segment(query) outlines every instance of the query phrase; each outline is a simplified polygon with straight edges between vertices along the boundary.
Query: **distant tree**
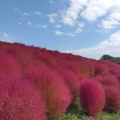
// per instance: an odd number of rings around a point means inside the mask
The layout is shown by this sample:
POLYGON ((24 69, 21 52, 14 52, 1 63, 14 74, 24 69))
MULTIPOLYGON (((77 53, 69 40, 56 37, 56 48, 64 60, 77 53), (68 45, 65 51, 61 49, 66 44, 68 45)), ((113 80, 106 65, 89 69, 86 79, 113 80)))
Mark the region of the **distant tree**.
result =
POLYGON ((104 54, 106 55, 104 55, 100 58, 103 60, 105 60, 118 63, 119 65, 120 63, 120 57, 115 57, 108 55, 104 54))
POLYGON ((111 61, 113 61, 113 57, 109 55, 103 55, 101 58, 101 59, 111 61))

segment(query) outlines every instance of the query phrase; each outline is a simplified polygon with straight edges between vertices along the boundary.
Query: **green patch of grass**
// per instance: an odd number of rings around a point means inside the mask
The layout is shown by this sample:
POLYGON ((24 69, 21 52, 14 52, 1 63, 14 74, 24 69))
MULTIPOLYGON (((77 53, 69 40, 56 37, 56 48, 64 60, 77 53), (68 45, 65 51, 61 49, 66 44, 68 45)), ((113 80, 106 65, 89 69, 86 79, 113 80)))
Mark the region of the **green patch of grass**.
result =
MULTIPOLYGON (((79 108, 74 104, 73 104, 68 108, 67 112, 63 113, 62 115, 57 118, 51 119, 52 120, 85 120, 88 116, 79 108)), ((120 120, 120 112, 116 113, 112 113, 102 112, 97 118, 96 120, 120 120)))
POLYGON ((120 112, 116 113, 110 113, 105 112, 101 113, 101 115, 96 119, 99 120, 120 120, 120 112))
POLYGON ((78 105, 73 104, 66 110, 68 111, 62 114, 62 115, 57 118, 51 119, 54 120, 83 120, 88 116, 86 114, 81 111, 83 110, 81 110, 76 106, 78 105))

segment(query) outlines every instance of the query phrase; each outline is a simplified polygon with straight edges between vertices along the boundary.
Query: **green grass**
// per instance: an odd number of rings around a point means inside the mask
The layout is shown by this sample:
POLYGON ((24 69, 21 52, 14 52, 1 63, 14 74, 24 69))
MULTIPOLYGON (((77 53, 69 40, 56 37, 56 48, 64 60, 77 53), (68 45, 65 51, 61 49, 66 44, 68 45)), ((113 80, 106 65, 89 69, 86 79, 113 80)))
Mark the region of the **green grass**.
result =
MULTIPOLYGON (((51 119, 52 120, 84 120, 88 117, 85 113, 81 112, 83 111, 81 110, 75 105, 71 105, 68 109, 67 112, 63 113, 62 115, 57 118, 51 119)), ((120 112, 118 113, 112 113, 102 112, 97 118, 96 120, 120 120, 120 112)))

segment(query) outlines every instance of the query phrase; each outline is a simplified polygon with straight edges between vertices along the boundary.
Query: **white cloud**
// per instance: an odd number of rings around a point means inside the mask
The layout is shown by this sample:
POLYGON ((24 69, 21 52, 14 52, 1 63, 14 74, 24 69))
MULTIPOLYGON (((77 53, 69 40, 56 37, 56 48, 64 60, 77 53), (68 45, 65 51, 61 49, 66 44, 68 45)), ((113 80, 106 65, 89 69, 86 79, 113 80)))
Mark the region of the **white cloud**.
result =
POLYGON ((72 37, 75 36, 73 33, 62 32, 62 31, 57 30, 56 29, 55 34, 59 36, 63 35, 72 36, 72 37))
POLYGON ((59 36, 64 34, 63 33, 63 32, 57 30, 56 29, 55 34, 59 36))
POLYGON ((79 17, 79 14, 85 4, 86 4, 87 0, 68 0, 70 1, 70 5, 67 10, 62 11, 62 20, 63 24, 66 24, 71 26, 75 25, 76 22, 78 17, 79 17))
POLYGON ((82 22, 80 23, 79 21, 78 26, 78 27, 83 28, 84 27, 84 23, 82 22))
POLYGON ((71 53, 79 55, 81 55, 86 56, 84 57, 90 56, 94 58, 96 57, 94 56, 99 56, 99 58, 104 54, 109 54, 115 56, 116 54, 116 56, 118 55, 119 57, 120 49, 120 31, 119 31, 117 32, 116 32, 110 35, 110 37, 106 40, 105 40, 102 42, 98 44, 94 47, 89 48, 85 48, 78 50, 69 50, 65 52, 70 53, 71 53))
POLYGON ((27 22, 28 27, 29 26, 32 26, 32 22, 27 22))
POLYGON ((92 0, 89 2, 88 0, 87 3, 85 6, 86 8, 81 12, 81 16, 87 20, 90 21, 94 21, 98 19, 96 18, 98 18, 105 15, 106 14, 110 12, 111 11, 109 11, 114 4, 115 0, 92 0))
MULTIPOLYGON (((119 0, 68 0, 64 1, 64 6, 60 4, 63 2, 58 1, 59 5, 59 10, 55 13, 49 15, 48 14, 50 23, 62 24, 61 25, 61 26, 66 25, 71 28, 76 27, 75 30, 76 32, 74 33, 77 33, 82 30, 83 27, 79 27, 79 23, 87 22, 90 23, 97 21, 95 24, 98 24, 95 26, 100 28, 99 29, 98 31, 103 30, 105 30, 104 31, 108 29, 109 30, 118 27, 120 24, 120 4, 119 0), (85 20, 87 21, 84 21, 85 20)), ((51 0, 51 3, 55 1, 51 0)))
POLYGON ((63 18, 62 22, 65 24, 72 26, 74 26, 74 22, 75 24, 74 20, 73 20, 69 17, 67 17, 63 16, 63 18))
POLYGON ((14 38, 10 36, 5 32, 1 34, 0 35, 0 41, 13 42, 14 38))
POLYGON ((102 20, 99 26, 100 28, 106 31, 107 30, 109 30, 115 28, 120 25, 120 13, 115 12, 117 13, 112 13, 108 15, 105 19, 106 20, 102 20))
POLYGON ((41 12, 37 11, 32 14, 40 16, 41 14, 41 12))
POLYGON ((54 22, 55 24, 58 18, 58 14, 54 13, 52 14, 50 14, 48 15, 50 23, 54 24, 54 22))
POLYGON ((20 14, 27 17, 27 16, 31 15, 30 14, 26 12, 22 12, 19 8, 15 7, 13 9, 19 14, 20 14))
POLYGON ((81 28, 77 28, 74 32, 75 33, 79 33, 83 31, 81 28))
POLYGON ((57 28, 61 28, 62 26, 58 24, 54 26, 57 28))

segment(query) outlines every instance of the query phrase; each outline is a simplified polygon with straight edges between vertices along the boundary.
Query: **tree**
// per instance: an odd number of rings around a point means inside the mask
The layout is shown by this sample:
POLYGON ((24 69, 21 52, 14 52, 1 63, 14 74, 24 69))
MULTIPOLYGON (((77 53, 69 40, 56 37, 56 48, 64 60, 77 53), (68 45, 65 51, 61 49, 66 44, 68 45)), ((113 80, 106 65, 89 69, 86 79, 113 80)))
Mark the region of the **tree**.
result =
POLYGON ((103 60, 105 60, 118 63, 119 65, 120 63, 120 57, 115 57, 108 55, 104 54, 106 55, 104 55, 100 58, 103 60))

